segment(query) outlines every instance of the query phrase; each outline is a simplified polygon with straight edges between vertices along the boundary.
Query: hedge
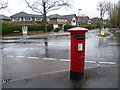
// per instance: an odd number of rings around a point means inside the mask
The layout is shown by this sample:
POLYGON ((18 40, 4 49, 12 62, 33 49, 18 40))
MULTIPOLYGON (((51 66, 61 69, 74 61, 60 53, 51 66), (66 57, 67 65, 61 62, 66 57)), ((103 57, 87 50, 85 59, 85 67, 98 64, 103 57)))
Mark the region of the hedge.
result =
POLYGON ((73 28, 73 26, 71 25, 65 25, 64 27, 64 31, 66 31, 71 28, 73 28))
MULTIPOLYGON (((45 25, 31 25, 29 26, 28 27, 28 31, 45 31, 45 25)), ((47 31, 49 31, 49 32, 53 29, 53 25, 48 25, 47 27, 47 31)))
POLYGON ((53 29, 53 25, 48 25, 47 27, 47 31, 51 32, 53 29))
MULTIPOLYGON (((22 26, 20 25, 12 25, 2 24, 2 29, 0 29, 0 32, 2 32, 2 35, 10 33, 14 33, 12 32, 16 31, 22 32, 22 26)), ((28 31, 45 31, 45 25, 29 25, 28 27, 28 31)), ((47 29, 50 33, 51 30, 53 30, 53 25, 49 25, 48 24, 47 29)))
POLYGON ((0 30, 2 30, 2 32, 3 36, 5 34, 11 33, 15 31, 23 32, 22 31, 22 27, 19 25, 10 25, 2 24, 2 29, 1 28, 0 30))

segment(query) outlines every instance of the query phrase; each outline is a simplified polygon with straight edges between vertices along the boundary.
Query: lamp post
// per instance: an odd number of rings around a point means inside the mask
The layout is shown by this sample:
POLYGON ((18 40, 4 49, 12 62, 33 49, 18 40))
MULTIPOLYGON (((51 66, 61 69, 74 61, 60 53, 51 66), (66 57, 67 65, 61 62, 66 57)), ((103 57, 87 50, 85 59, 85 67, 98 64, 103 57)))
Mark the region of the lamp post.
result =
POLYGON ((101 7, 100 9, 98 7, 97 10, 100 10, 100 19, 101 19, 100 22, 100 31, 102 29, 103 25, 103 15, 101 7))
POLYGON ((78 16, 80 16, 80 13, 81 9, 78 9, 78 16))
POLYGON ((78 9, 78 23, 80 26, 81 21, 80 23, 80 13, 81 9, 78 9))

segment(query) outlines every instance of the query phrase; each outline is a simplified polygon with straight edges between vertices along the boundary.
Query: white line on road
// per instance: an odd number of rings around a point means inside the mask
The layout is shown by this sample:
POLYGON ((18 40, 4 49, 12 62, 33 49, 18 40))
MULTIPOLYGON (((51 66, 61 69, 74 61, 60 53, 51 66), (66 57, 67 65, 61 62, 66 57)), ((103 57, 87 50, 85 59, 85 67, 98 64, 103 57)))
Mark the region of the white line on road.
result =
POLYGON ((116 62, 99 62, 97 63, 104 64, 116 64, 116 62))
POLYGON ((36 59, 40 59, 37 57, 27 57, 25 58, 36 59))
POLYGON ((96 63, 96 61, 84 61, 87 63, 96 63))
POLYGON ((71 61, 67 59, 60 59, 60 61, 64 61, 69 62, 71 61))
POLYGON ((14 56, 6 56, 9 57, 16 57, 14 56))
POLYGON ((21 58, 25 58, 25 56, 15 56, 21 58))
POLYGON ((57 60, 54 58, 43 58, 41 59, 50 60, 57 60))
MULTIPOLYGON (((14 58, 15 57, 19 58, 23 58, 36 59, 42 59, 52 61, 59 60, 65 62, 70 62, 70 60, 68 59, 62 59, 50 58, 43 58, 35 57, 31 57, 19 56, 7 56, 5 57, 10 57, 14 58)), ((92 63, 105 64, 118 64, 115 62, 100 62, 96 61, 98 62, 94 61, 85 61, 85 63, 92 63)))

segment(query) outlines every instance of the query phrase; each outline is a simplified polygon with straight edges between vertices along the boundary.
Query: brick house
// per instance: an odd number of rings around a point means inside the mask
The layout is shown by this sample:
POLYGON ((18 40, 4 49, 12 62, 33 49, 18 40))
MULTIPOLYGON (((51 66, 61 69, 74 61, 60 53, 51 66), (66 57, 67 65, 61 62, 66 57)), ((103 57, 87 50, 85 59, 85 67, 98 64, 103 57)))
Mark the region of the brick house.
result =
POLYGON ((42 15, 30 14, 24 12, 20 12, 20 13, 15 14, 11 16, 10 16, 12 21, 14 25, 21 25, 25 24, 30 25, 36 25, 40 24, 40 23, 42 20, 42 15))
POLYGON ((100 22, 103 20, 101 18, 95 17, 90 19, 91 24, 95 24, 100 25, 100 22))
POLYGON ((71 14, 69 15, 64 15, 61 17, 67 18, 67 23, 65 24, 72 25, 78 25, 78 16, 77 18, 76 14, 71 14))
MULTIPOLYGON (((12 21, 14 25, 37 25, 42 24, 42 17, 43 19, 42 15, 30 14, 24 12, 20 12, 20 13, 15 14, 11 16, 10 16, 12 21)), ((67 15, 62 15, 55 14, 47 16, 47 20, 48 24, 53 24, 54 28, 64 28, 62 27, 66 24, 73 25, 78 25, 78 19, 76 15, 75 14, 67 15)))
POLYGON ((57 28, 63 29, 63 26, 67 24, 70 25, 77 25, 78 24, 77 20, 78 22, 77 16, 74 14, 68 15, 64 15, 52 14, 54 15, 50 15, 48 16, 49 20, 48 23, 51 24, 53 24, 54 29, 57 28))
POLYGON ((63 29, 61 28, 63 28, 63 24, 64 26, 67 22, 67 18, 61 16, 57 14, 52 14, 54 15, 50 15, 46 18, 48 18, 48 24, 52 24, 54 29, 57 28, 63 29))
POLYGON ((0 20, 2 23, 11 24, 12 22, 11 23, 11 18, 7 16, 0 14, 0 20))
POLYGON ((79 25, 84 24, 89 24, 89 19, 91 19, 87 16, 78 16, 78 23, 79 25))

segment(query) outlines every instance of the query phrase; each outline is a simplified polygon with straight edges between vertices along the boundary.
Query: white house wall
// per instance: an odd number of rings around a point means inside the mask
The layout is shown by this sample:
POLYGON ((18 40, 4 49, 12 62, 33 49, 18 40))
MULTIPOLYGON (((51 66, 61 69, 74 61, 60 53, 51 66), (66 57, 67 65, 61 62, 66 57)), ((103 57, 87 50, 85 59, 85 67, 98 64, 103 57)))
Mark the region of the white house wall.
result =
POLYGON ((74 16, 73 19, 71 21, 71 25, 76 25, 76 19, 74 16), (73 22, 74 20, 75 22, 73 22))

